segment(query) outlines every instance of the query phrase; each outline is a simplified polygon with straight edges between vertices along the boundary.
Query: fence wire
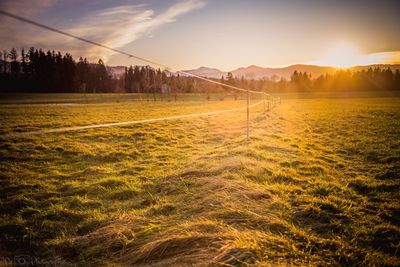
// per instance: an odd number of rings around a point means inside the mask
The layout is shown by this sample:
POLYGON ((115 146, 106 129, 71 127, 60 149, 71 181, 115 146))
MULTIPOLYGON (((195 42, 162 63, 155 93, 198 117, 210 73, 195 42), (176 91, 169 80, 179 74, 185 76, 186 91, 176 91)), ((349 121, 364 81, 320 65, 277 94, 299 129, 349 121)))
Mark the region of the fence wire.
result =
MULTIPOLYGON (((121 122, 82 126, 58 128, 54 129, 33 131, 28 132, 12 133, 0 135, 0 138, 21 137, 31 135, 38 135, 42 134, 75 131, 98 128, 105 127, 129 125, 143 123, 147 123, 167 120, 180 119, 203 116, 210 116, 242 110, 247 110, 247 139, 249 139, 249 118, 250 108, 264 103, 264 111, 266 111, 266 104, 268 104, 268 110, 279 102, 281 101, 273 98, 268 94, 264 92, 251 90, 227 84, 217 81, 185 71, 174 70, 176 73, 180 73, 189 76, 237 91, 246 92, 247 94, 247 106, 242 108, 215 111, 211 112, 200 113, 183 115, 149 119, 125 122, 121 122), (250 93, 255 94, 263 94, 262 100, 250 106, 250 93)), ((0 9, 0 15, 15 19, 19 21, 33 25, 37 27, 87 43, 117 53, 163 68, 170 71, 174 71, 170 66, 145 58, 117 49, 108 46, 58 29, 11 13, 0 9)))

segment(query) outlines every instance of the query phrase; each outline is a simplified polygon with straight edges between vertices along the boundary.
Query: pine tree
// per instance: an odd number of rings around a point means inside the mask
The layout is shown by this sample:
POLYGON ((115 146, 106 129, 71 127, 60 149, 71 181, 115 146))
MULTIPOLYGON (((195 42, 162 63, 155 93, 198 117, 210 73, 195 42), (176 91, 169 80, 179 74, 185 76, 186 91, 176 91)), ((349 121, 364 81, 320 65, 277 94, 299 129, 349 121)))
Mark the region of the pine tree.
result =
POLYGON ((3 50, 3 73, 6 74, 7 72, 7 66, 8 52, 7 50, 3 50))
POLYGON ((18 57, 19 57, 17 52, 15 48, 12 48, 8 56, 9 56, 10 60, 11 60, 10 65, 11 74, 15 76, 19 74, 20 72, 20 63, 18 61, 18 57))
POLYGON ((107 92, 108 89, 109 91, 110 78, 109 76, 106 68, 103 61, 100 58, 99 60, 95 70, 96 78, 96 88, 98 91, 99 92, 107 92))

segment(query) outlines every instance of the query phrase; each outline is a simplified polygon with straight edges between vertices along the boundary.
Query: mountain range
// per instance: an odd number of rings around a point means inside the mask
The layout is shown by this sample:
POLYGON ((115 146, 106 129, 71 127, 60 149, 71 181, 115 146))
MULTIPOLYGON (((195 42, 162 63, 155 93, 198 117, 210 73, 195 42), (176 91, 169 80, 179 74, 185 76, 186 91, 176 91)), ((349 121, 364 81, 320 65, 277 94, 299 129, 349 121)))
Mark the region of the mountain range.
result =
MULTIPOLYGON (((278 80, 282 77, 289 80, 294 71, 303 72, 307 72, 313 79, 325 74, 332 74, 338 71, 338 69, 333 67, 312 65, 297 64, 279 68, 262 67, 254 65, 243 67, 230 71, 234 77, 240 78, 242 77, 246 79, 256 79, 269 78, 274 80, 278 80)), ((226 77, 228 72, 220 70, 216 68, 200 67, 196 69, 184 70, 184 72, 203 77, 219 79, 223 76, 226 77)), ((378 67, 382 69, 390 68, 393 72, 400 69, 400 64, 391 65, 385 64, 375 64, 377 65, 357 66, 350 68, 351 71, 358 71, 372 69, 378 67)), ((125 71, 125 66, 107 66, 108 72, 115 78, 122 77, 125 71)), ((181 73, 179 74, 184 76, 186 75, 181 73)))
MULTIPOLYGON (((322 75, 327 74, 331 74, 335 73, 338 69, 333 67, 310 65, 297 64, 289 66, 280 68, 266 68, 258 66, 252 65, 247 67, 243 67, 230 71, 236 78, 257 79, 268 78, 278 80, 283 77, 289 80, 294 71, 302 72, 306 72, 311 75, 312 78, 316 78, 322 75)), ((185 72, 196 75, 209 78, 221 78, 222 76, 226 77, 227 73, 228 73, 215 68, 202 67, 190 70, 185 70, 185 72)), ((350 70, 355 71, 367 70, 370 68, 374 68, 379 67, 382 69, 390 68, 393 72, 400 68, 400 65, 395 65, 377 64, 379 65, 358 66, 350 68, 350 70)))

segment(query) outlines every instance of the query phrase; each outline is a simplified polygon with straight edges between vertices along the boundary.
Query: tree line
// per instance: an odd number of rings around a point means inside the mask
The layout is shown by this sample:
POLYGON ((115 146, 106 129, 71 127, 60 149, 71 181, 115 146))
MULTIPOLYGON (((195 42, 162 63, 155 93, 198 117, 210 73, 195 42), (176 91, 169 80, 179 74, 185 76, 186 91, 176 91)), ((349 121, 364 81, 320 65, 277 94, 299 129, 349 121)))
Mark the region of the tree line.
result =
POLYGON ((258 91, 263 91, 269 93, 302 92, 310 92, 327 91, 333 92, 356 91, 400 91, 400 72, 398 69, 393 72, 389 67, 384 69, 377 67, 373 68, 371 67, 366 70, 353 71, 351 70, 339 70, 332 74, 326 74, 313 78, 310 73, 294 71, 290 79, 280 78, 272 77, 274 78, 253 79, 235 78, 229 72, 226 78, 222 77, 221 82, 240 87, 258 91))
POLYGON ((108 92, 111 87, 115 86, 110 75, 108 73, 102 59, 95 64, 89 63, 86 59, 80 58, 77 63, 69 53, 62 55, 61 52, 48 51, 46 52, 41 49, 32 48, 27 52, 22 48, 20 56, 14 48, 9 51, 0 52, 0 56, 2 57, 0 73, 0 81, 2 85, 2 91, 13 92, 61 92, 65 93, 72 92, 108 92))
MULTIPOLYGON (((83 93, 107 93, 116 92, 156 94, 161 93, 173 94, 182 93, 204 93, 208 94, 224 92, 238 97, 238 93, 224 87, 191 77, 184 76, 146 66, 133 66, 125 67, 124 73, 119 76, 113 76, 100 58, 97 63, 91 63, 85 58, 81 58, 77 61, 68 53, 57 52, 31 48, 26 52, 23 48, 19 54, 16 49, 0 52, 0 83, 2 92, 83 93)), ((333 74, 326 74, 315 78, 306 72, 294 71, 290 79, 278 78, 249 79, 234 77, 231 73, 214 80, 226 84, 258 91, 279 93, 286 92, 341 91, 390 90, 400 90, 400 73, 398 69, 393 72, 390 68, 382 69, 378 67, 360 71, 340 70, 333 74)))

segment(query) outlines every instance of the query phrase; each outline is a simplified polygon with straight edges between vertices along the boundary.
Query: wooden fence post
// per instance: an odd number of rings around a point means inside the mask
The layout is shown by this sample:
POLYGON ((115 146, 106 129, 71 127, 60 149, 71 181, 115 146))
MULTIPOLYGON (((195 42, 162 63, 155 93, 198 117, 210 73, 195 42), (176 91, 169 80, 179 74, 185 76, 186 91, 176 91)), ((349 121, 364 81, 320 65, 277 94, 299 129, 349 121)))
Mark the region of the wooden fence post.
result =
POLYGON ((247 141, 249 141, 249 88, 247 88, 247 141))

